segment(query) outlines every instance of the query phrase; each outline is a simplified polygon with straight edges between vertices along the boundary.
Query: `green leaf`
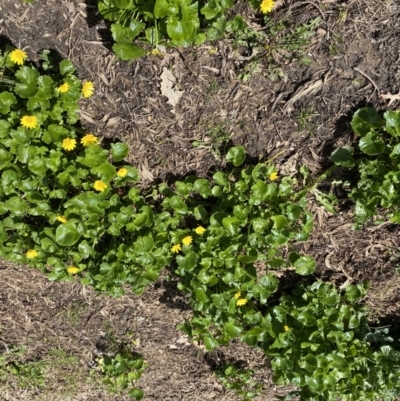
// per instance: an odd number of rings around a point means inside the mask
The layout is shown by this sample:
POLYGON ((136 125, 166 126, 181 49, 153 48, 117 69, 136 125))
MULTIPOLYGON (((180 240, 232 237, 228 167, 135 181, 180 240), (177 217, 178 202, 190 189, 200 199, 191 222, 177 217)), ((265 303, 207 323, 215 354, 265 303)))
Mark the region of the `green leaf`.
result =
POLYGON ((354 285, 348 285, 345 290, 345 295, 346 299, 352 302, 357 301, 363 298, 363 294, 358 286, 354 285))
POLYGON ((149 235, 140 237, 134 242, 134 248, 135 252, 139 255, 143 255, 143 254, 152 250, 155 244, 153 238, 150 233, 149 235))
POLYGON ((1 93, 0 94, 0 113, 3 114, 8 114, 12 106, 17 103, 17 101, 15 97, 12 93, 5 91, 1 93))
POLYGON ((65 128, 59 125, 54 124, 50 124, 47 129, 48 129, 48 133, 52 141, 56 142, 60 142, 65 138, 67 138, 69 134, 69 131, 65 128))
POLYGON ((171 207, 175 210, 175 212, 182 214, 186 214, 188 209, 188 208, 185 202, 178 196, 174 196, 169 199, 169 203, 171 207))
POLYGON ((224 331, 232 338, 236 338, 240 335, 242 331, 241 327, 235 325, 235 321, 230 321, 230 322, 225 324, 224 327, 224 331))
POLYGON ((85 239, 84 241, 83 241, 79 244, 78 249, 81 254, 83 258, 89 258, 92 253, 93 253, 93 249, 88 243, 85 239))
POLYGON ((59 245, 64 246, 71 246, 75 244, 79 240, 81 235, 79 233, 76 229, 75 225, 72 223, 67 223, 59 225, 57 228, 56 231, 56 241, 59 245))
POLYGON ((266 231, 268 229, 269 225, 268 221, 264 219, 259 218, 255 218, 255 219, 251 221, 253 228, 253 230, 257 233, 262 233, 266 231))
POLYGON ((193 185, 193 190, 197 192, 204 198, 208 198, 211 194, 211 188, 208 180, 204 179, 199 179, 195 181, 193 185))
POLYGON ((357 315, 353 315, 349 320, 348 328, 351 329, 352 329, 356 328, 360 326, 360 320, 358 316, 357 315))
POLYGON ((235 32, 242 31, 245 27, 246 25, 241 15, 236 15, 233 19, 233 20, 228 21, 226 25, 226 31, 229 32, 235 32))
POLYGON ((146 53, 144 49, 134 44, 121 42, 117 43, 113 45, 113 50, 118 57, 123 60, 127 60, 136 59, 141 57, 145 55, 145 53, 146 53))
POLYGON ((204 344, 207 350, 209 351, 213 350, 213 349, 218 347, 219 345, 218 341, 210 335, 208 336, 204 336, 204 344))
POLYGON ((364 153, 371 156, 373 155, 377 155, 385 151, 385 145, 384 141, 376 134, 374 133, 369 133, 364 136, 364 137, 360 139, 359 144, 360 150, 364 153))
POLYGON ((258 284, 271 293, 277 291, 278 287, 279 281, 277 277, 271 274, 267 274, 269 275, 264 275, 259 278, 258 280, 258 284))
POLYGON ((11 124, 8 121, 4 120, 0 120, 0 138, 6 138, 9 134, 11 128, 11 124))
POLYGON ((28 204, 25 200, 21 199, 18 197, 11 197, 5 202, 5 206, 13 216, 23 216, 27 210, 28 208, 28 204))
POLYGON ((393 135, 393 136, 398 137, 400 136, 400 112, 398 111, 391 111, 389 110, 385 112, 384 117, 386 121, 386 123, 385 127, 386 131, 393 135))
POLYGON ((15 75, 16 79, 28 85, 35 85, 35 87, 37 83, 37 79, 38 79, 40 75, 38 71, 34 68, 33 68, 25 66, 19 68, 15 75))
POLYGON ((83 160, 82 161, 86 166, 93 167, 98 167, 107 162, 107 156, 108 152, 104 151, 102 147, 98 145, 92 145, 85 149, 85 156, 83 160))
POLYGON ((355 161, 352 155, 354 151, 354 148, 350 146, 346 146, 338 148, 331 154, 330 159, 330 161, 337 165, 347 167, 352 167, 355 165, 355 161))
POLYGON ((318 362, 317 358, 313 355, 312 354, 308 354, 304 359, 304 369, 310 372, 314 372, 318 367, 318 362))
POLYGON ((230 148, 226 156, 226 160, 231 163, 236 167, 240 166, 245 160, 246 156, 245 151, 243 146, 238 146, 230 148))
POLYGON ((129 42, 136 38, 145 28, 145 24, 142 23, 134 19, 131 19, 129 27, 125 27, 119 24, 112 24, 111 29, 112 34, 113 38, 116 42, 129 42))
POLYGON ((75 72, 75 68, 70 60, 62 60, 59 65, 60 73, 65 76, 71 74, 75 72))
POLYGON ((141 390, 136 388, 132 388, 134 389, 129 390, 128 395, 129 393, 130 397, 138 401, 142 400, 144 396, 144 392, 141 390))
POLYGON ((205 303, 208 301, 208 297, 204 289, 200 287, 198 287, 194 289, 194 291, 196 298, 199 303, 205 303))
POLYGON ((297 273, 301 275, 307 275, 312 274, 315 270, 316 265, 316 261, 310 256, 301 256, 295 261, 293 265, 295 268, 297 273))
POLYGON ((160 18, 164 17, 168 15, 173 15, 170 10, 170 6, 167 0, 156 0, 154 8, 154 15, 156 18, 160 18))
POLYGON ((339 370, 344 371, 342 370, 347 370, 349 369, 349 365, 347 361, 343 358, 338 355, 333 354, 331 354, 327 356, 327 358, 330 362, 331 366, 339 370))
POLYGON ((186 255, 185 256, 178 259, 178 263, 179 267, 185 271, 191 271, 196 267, 197 261, 197 255, 195 252, 191 252, 186 255))
POLYGON ((275 215, 277 216, 272 216, 271 219, 274 223, 273 229, 280 230, 285 227, 287 226, 288 222, 287 218, 285 216, 281 215, 275 215))
POLYGON ((216 172, 213 176, 213 179, 215 183, 222 186, 226 186, 229 185, 229 181, 228 176, 226 173, 219 171, 220 172, 216 172))
POLYGON ((220 186, 216 185, 215 184, 212 188, 211 192, 214 197, 222 197, 224 193, 220 186))
POLYGON ((249 255, 238 255, 237 258, 238 261, 243 264, 252 264, 257 260, 258 256, 259 255, 253 255, 255 256, 249 255))
POLYGON ((218 2, 214 1, 208 1, 204 7, 202 7, 200 11, 202 15, 204 15, 206 19, 210 20, 216 17, 222 10, 222 8, 218 2))
POLYGON ((111 164, 107 162, 97 167, 95 167, 91 169, 91 173, 94 174, 98 175, 101 180, 105 182, 109 182, 111 180, 115 177, 116 177, 116 171, 115 167, 111 164))
MULTIPOLYGON (((19 146, 18 149, 18 159, 21 163, 26 164, 33 158, 35 157, 36 153, 37 147, 33 146, 27 146, 29 147, 23 146, 19 146)), ((4 160, 2 157, 1 160, 4 160)), ((0 151, 1 153, 1 149, 0 151)))
POLYGON ((222 219, 222 223, 225 229, 231 233, 233 235, 237 234, 240 230, 240 226, 243 222, 235 217, 226 217, 222 219))
POLYGON ((25 145, 29 143, 30 141, 29 135, 27 133, 23 128, 19 128, 18 130, 14 130, 11 132, 11 136, 13 140, 17 143, 21 145, 25 145))
POLYGON ((381 128, 384 124, 384 120, 380 116, 373 108, 367 108, 362 108, 357 111, 354 115, 351 124, 353 130, 359 135, 363 137, 371 131, 371 129, 377 128, 381 128))
POLYGON ((40 158, 40 157, 36 156, 34 158, 29 161, 28 166, 30 170, 31 171, 37 175, 39 176, 43 176, 47 170, 45 162, 40 158))
POLYGON ((316 320, 314 316, 307 312, 303 312, 298 315, 297 320, 305 326, 308 327, 314 326, 316 324, 316 320))
POLYGON ((124 143, 123 143, 117 142, 119 143, 111 144, 111 154, 114 161, 117 162, 121 161, 126 157, 128 156, 129 152, 129 147, 124 143))
POLYGON ((321 376, 305 376, 305 382, 314 393, 318 393, 322 391, 324 387, 323 378, 322 380, 321 376))
POLYGON ((285 211, 288 218, 288 219, 293 221, 298 219, 300 217, 301 213, 301 208, 296 204, 290 204, 286 207, 285 211))

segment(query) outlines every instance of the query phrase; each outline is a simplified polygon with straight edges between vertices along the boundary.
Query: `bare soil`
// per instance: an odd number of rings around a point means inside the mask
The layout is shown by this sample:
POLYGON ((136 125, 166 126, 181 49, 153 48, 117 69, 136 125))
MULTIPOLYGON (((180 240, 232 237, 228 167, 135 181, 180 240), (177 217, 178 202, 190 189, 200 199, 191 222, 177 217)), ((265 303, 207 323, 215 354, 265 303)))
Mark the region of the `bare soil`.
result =
MULTIPOLYGON (((193 172, 205 177, 210 168, 222 164, 218 155, 227 144, 244 145, 252 158, 265 160, 274 157, 281 174, 293 174, 299 165, 306 164, 315 175, 327 166, 330 153, 337 144, 351 144, 355 139, 349 124, 352 113, 359 107, 370 105, 380 110, 400 107, 399 101, 389 102, 380 97, 385 94, 397 94, 400 90, 400 6, 396 0, 303 1, 282 0, 272 18, 304 23, 320 16, 321 20, 306 53, 312 64, 307 65, 278 54, 272 54, 283 75, 283 79, 273 80, 262 64, 245 84, 236 77, 260 55, 252 55, 252 49, 237 49, 230 39, 190 49, 168 49, 165 57, 149 56, 133 62, 121 62, 110 52, 111 40, 104 22, 96 12, 95 0, 38 0, 28 5, 16 0, 2 0, 0 4, 0 47, 10 44, 23 48, 34 61, 40 49, 51 49, 55 57, 71 59, 81 78, 93 81, 96 89, 94 97, 82 103, 81 121, 89 131, 110 139, 118 138, 128 143, 131 150, 130 162, 140 170, 144 185, 193 172), (160 76, 165 66, 171 70, 183 95, 174 111, 160 91, 160 76)), ((257 377, 266 387, 256 401, 266 401, 286 392, 273 386, 267 362, 259 352, 240 344, 209 354, 199 345, 194 345, 175 327, 190 315, 185 299, 173 287, 162 280, 139 297, 129 294, 120 299, 112 299, 81 286, 79 282, 51 283, 40 272, 2 262, 0 266, 0 349, 6 350, 9 345, 27 345, 26 361, 44 358, 52 348, 61 348, 80 359, 81 372, 89 372, 102 354, 115 352, 122 345, 128 345, 143 355, 149 366, 139 383, 145 392, 145 400, 237 400, 236 395, 225 391, 212 374, 212 369, 227 361, 238 361, 258 371, 257 377)), ((316 225, 312 238, 301 246, 319 262, 316 277, 341 285, 369 280, 372 286, 367 299, 372 318, 381 317, 381 321, 398 323, 400 308, 400 277, 396 272, 400 263, 399 226, 390 224, 375 226, 371 224, 357 232, 351 231, 351 212, 346 194, 342 192, 339 216, 331 216, 320 206, 313 204, 316 225)), ((84 384, 68 398, 59 394, 56 387, 48 391, 20 389, 12 385, 0 394, 0 400, 124 400, 129 398, 108 395, 105 390, 84 384)), ((244 5, 238 5, 245 18, 259 30, 256 16, 244 5)))

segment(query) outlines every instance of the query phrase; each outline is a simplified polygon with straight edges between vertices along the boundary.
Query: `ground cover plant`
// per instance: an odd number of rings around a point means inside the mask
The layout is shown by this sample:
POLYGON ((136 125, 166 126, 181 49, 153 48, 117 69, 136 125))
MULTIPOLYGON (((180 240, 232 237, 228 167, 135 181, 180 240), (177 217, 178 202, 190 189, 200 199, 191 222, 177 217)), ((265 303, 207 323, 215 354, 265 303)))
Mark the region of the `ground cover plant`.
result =
POLYGON ((399 166, 400 145, 399 141, 400 133, 400 111, 387 111, 381 116, 374 108, 361 108, 353 116, 351 125, 356 135, 361 138, 358 143, 358 148, 347 146, 339 148, 332 154, 331 159, 336 165, 350 168, 355 167, 359 177, 355 187, 350 190, 349 197, 355 202, 354 219, 354 228, 359 228, 368 221, 378 216, 378 208, 382 208, 388 212, 383 216, 377 219, 377 223, 390 219, 394 223, 400 223, 400 175, 399 166))
POLYGON ((112 21, 111 30, 114 41, 113 50, 121 59, 126 60, 143 56, 147 51, 141 46, 131 42, 136 39, 149 44, 154 47, 168 43, 172 45, 186 47, 201 44, 207 40, 214 40, 222 37, 225 32, 231 32, 239 30, 244 26, 244 22, 240 14, 228 21, 225 13, 233 6, 234 2, 229 0, 215 0, 207 2, 201 2, 173 0, 140 1, 118 0, 98 0, 99 13, 106 19, 112 21))
MULTIPOLYGON (((46 273, 51 280, 68 279, 77 274, 83 283, 119 296, 125 283, 139 293, 167 267, 171 265, 178 280, 178 288, 188 294, 194 317, 180 327, 195 340, 200 340, 210 350, 237 338, 249 345, 259 347, 271 358, 277 384, 292 383, 300 388, 301 399, 335 399, 339 394, 349 400, 372 400, 384 396, 388 399, 398 393, 398 383, 392 370, 398 367, 398 352, 388 345, 392 338, 384 337, 383 345, 376 349, 376 338, 366 322, 367 311, 358 304, 365 294, 362 286, 348 286, 344 296, 331 286, 320 283, 298 289, 290 296, 281 297, 277 306, 270 308, 267 301, 279 288, 279 279, 271 271, 293 269, 300 277, 314 272, 315 260, 296 251, 295 242, 307 240, 313 227, 312 216, 307 210, 307 195, 319 180, 306 183, 307 169, 301 168, 304 178, 300 183, 293 177, 281 177, 272 163, 245 164, 246 155, 243 147, 231 147, 225 158, 232 166, 225 171, 218 171, 206 179, 191 175, 170 185, 164 183, 144 193, 134 186, 138 179, 138 171, 123 161, 128 154, 128 146, 117 141, 107 150, 100 146, 100 138, 83 130, 77 122, 78 99, 92 96, 94 88, 90 81, 83 83, 74 75, 74 68, 68 60, 55 67, 46 52, 42 54, 42 69, 26 65, 26 53, 19 49, 9 49, 1 56, 3 90, 0 95, 2 174, 1 210, 2 214, 2 256, 13 261, 28 263, 46 273)), ((102 365, 109 378, 105 379, 115 392, 139 378, 144 365, 142 360, 132 360, 126 355, 119 354, 113 359, 104 359, 102 365)), ((362 108, 354 117, 353 128, 366 135, 361 147, 371 156, 380 155, 385 148, 373 129, 384 127, 378 113, 362 108)), ((397 115, 387 113, 386 131, 396 133, 397 115)), ((350 152, 346 149, 333 155, 334 161, 344 164, 350 152)), ((144 394, 134 387, 131 396, 139 400, 144 394)), ((232 371, 225 371, 227 376, 236 376, 232 371)), ((390 141, 388 147, 397 147, 390 141)))

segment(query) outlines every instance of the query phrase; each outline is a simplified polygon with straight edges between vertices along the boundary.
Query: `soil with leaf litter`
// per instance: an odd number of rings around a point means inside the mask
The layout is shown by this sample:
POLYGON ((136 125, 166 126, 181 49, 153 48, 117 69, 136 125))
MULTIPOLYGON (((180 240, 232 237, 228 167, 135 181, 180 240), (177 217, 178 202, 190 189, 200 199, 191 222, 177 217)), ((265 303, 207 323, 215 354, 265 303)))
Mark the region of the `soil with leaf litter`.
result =
MULTIPOLYGON (((309 65, 293 60, 287 50, 274 49, 269 56, 275 60, 272 68, 266 68, 268 52, 256 53, 251 44, 237 46, 229 39, 190 49, 168 49, 163 57, 148 56, 137 61, 121 62, 110 51, 111 39, 104 22, 98 17, 94 0, 38 0, 28 5, 15 0, 3 0, 0 4, 0 47, 10 44, 24 49, 33 60, 41 49, 50 49, 56 58, 69 58, 77 68, 80 78, 93 81, 96 89, 94 97, 82 104, 81 121, 88 131, 104 137, 107 141, 122 140, 130 145, 130 162, 140 170, 144 187, 157 180, 169 180, 192 172, 205 177, 210 170, 221 166, 221 155, 230 144, 245 145, 250 160, 274 158, 281 175, 294 174, 298 166, 305 163, 315 176, 328 166, 328 157, 336 145, 353 144, 355 139, 349 124, 353 112, 360 107, 371 105, 382 110, 400 107, 400 6, 396 0, 381 2, 366 0, 305 2, 280 0, 272 19, 283 19, 298 24, 321 18, 304 56, 311 61, 309 65), (273 80, 277 70, 282 78, 273 80), (237 78, 247 72, 245 81, 237 78), (253 72, 248 67, 257 64, 253 72)), ((49 351, 59 347, 80 360, 78 372, 88 372, 96 366, 96 357, 115 352, 124 345, 142 354, 149 366, 138 383, 145 392, 145 400, 237 400, 235 395, 224 390, 212 374, 212 369, 234 360, 257 371, 256 377, 264 384, 264 391, 256 400, 270 400, 286 391, 273 385, 268 364, 258 351, 241 344, 207 354, 201 344, 193 344, 175 327, 190 315, 185 299, 171 284, 161 280, 139 297, 129 294, 120 299, 112 299, 81 286, 78 281, 70 283, 54 283, 47 281, 41 273, 3 262, 0 267, 2 286, 0 293, 0 346, 3 353, 11 346, 26 345, 27 351, 22 358, 31 361, 47 357, 49 351)), ((368 225, 358 232, 351 231, 351 211, 345 190, 339 185, 325 188, 340 198, 339 215, 332 216, 316 203, 311 204, 316 226, 311 239, 301 245, 303 251, 315 257, 318 265, 316 277, 342 285, 368 280, 372 283, 367 300, 373 316, 382 316, 381 323, 397 324, 400 310, 400 277, 396 272, 400 263, 399 226, 394 224, 368 225)), ((45 390, 36 389, 24 390, 10 383, 0 395, 3 400, 55 400, 69 397, 56 391, 63 386, 60 371, 45 390)), ((78 389, 69 395, 72 400, 123 400, 77 377, 78 389)), ((253 29, 262 30, 254 13, 244 4, 238 4, 238 8, 253 29)), ((337 172, 337 180, 352 179, 337 172)))

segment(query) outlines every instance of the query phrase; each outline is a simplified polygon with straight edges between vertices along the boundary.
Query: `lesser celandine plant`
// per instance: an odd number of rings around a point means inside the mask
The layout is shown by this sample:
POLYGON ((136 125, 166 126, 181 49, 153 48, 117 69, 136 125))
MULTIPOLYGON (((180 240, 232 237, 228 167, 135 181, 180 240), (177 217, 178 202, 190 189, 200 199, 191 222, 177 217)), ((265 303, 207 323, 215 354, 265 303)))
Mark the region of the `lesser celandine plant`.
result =
POLYGON ((92 284, 97 288, 119 294, 121 283, 130 283, 138 292, 149 282, 157 277, 157 265, 164 267, 168 259, 158 258, 160 250, 165 246, 165 253, 169 255, 169 247, 164 241, 157 248, 153 263, 138 275, 134 274, 136 267, 142 266, 144 254, 150 257, 142 246, 148 225, 142 216, 151 216, 151 211, 137 189, 126 186, 138 180, 138 171, 122 162, 128 153, 128 147, 122 143, 114 143, 108 151, 102 148, 96 135, 84 131, 77 123, 78 100, 93 95, 94 87, 90 81, 81 82, 74 74, 74 67, 67 59, 61 62, 56 72, 49 68, 47 72, 41 72, 31 64, 26 65, 26 53, 19 49, 9 49, 0 58, 2 92, 0 96, 0 155, 1 164, 0 213, 2 217, 0 224, 1 253, 3 257, 16 262, 24 262, 47 272, 50 279, 62 279, 83 272, 83 282, 92 284))
POLYGON ((360 108, 352 118, 351 126, 356 135, 360 137, 357 149, 347 146, 336 149, 330 158, 336 165, 346 168, 357 168, 359 177, 355 186, 348 195, 355 203, 355 210, 354 217, 355 221, 354 228, 360 229, 364 223, 375 218, 379 223, 388 219, 393 223, 400 223, 400 111, 387 111, 381 116, 374 108, 360 108), (379 206, 384 211, 378 220, 379 206), (382 217, 385 214, 387 218, 382 217))

